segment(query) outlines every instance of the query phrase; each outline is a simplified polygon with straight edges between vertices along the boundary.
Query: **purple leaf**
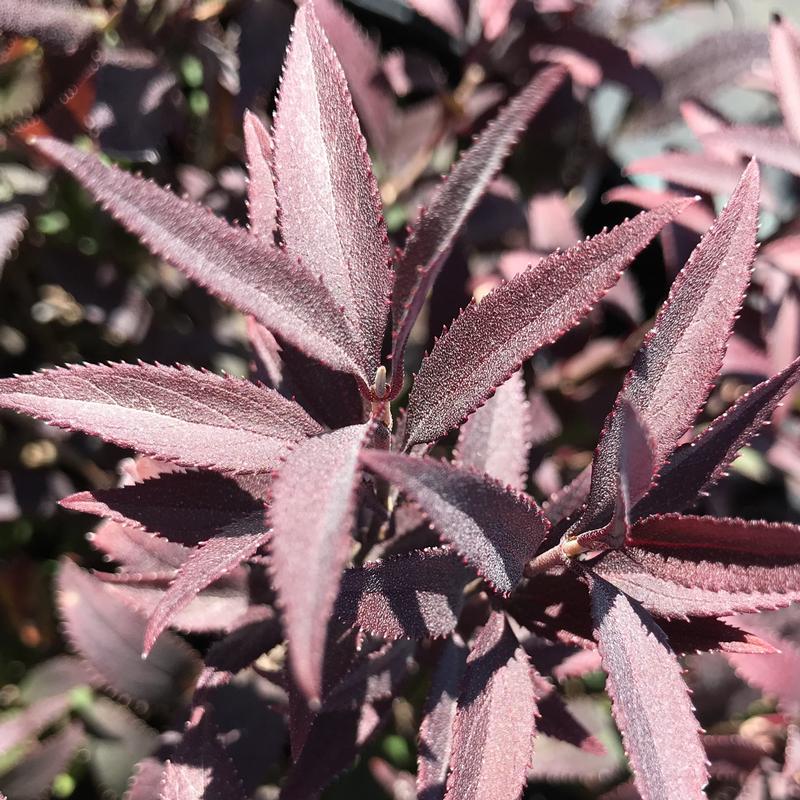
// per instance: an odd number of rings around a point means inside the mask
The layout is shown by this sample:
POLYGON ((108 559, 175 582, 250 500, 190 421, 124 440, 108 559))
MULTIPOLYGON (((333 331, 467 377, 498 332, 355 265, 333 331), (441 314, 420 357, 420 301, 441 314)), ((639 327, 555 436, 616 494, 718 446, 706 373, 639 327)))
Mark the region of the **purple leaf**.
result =
POLYGON ((721 131, 702 136, 702 144, 716 147, 721 146, 730 148, 743 155, 748 155, 758 159, 762 163, 788 171, 796 175, 800 175, 800 144, 791 139, 784 129, 741 125, 736 125, 721 131))
MULTIPOLYGON (((623 185, 611 189, 603 195, 603 201, 607 203, 614 202, 622 202, 649 210, 656 208, 665 203, 679 199, 685 195, 672 191, 659 191, 628 185, 623 185)), ((674 224, 683 226, 699 234, 705 233, 714 221, 714 213, 704 204, 698 203, 685 210, 674 224)))
POLYGON ((456 627, 463 602, 463 590, 473 575, 458 555, 445 548, 431 548, 370 563, 346 571, 343 575, 335 610, 340 619, 380 638, 389 639, 407 638, 416 639, 445 636, 456 627))
POLYGON ((528 358, 540 348, 552 342, 586 315, 592 306, 615 284, 622 272, 661 229, 693 201, 688 198, 642 214, 608 232, 602 233, 562 253, 554 253, 529 270, 491 292, 478 304, 472 304, 457 317, 423 362, 410 394, 405 447, 438 439, 460 423, 477 408, 528 358))
POLYGON ((244 138, 247 157, 248 187, 248 205, 250 228, 254 234, 265 239, 270 244, 274 243, 273 235, 277 228, 277 203, 272 171, 272 150, 269 134, 260 119, 248 110, 244 118, 244 138))
POLYGON ((63 560, 58 576, 58 604, 68 641, 88 663, 100 681, 119 694, 152 703, 174 703, 192 683, 199 666, 196 653, 171 633, 163 636, 146 661, 140 658, 147 620, 128 607, 98 580, 82 570, 71 561, 63 560))
POLYGON ((391 483, 418 505, 441 537, 454 545, 456 549, 498 592, 509 593, 522 578, 525 565, 533 558, 548 529, 548 524, 533 500, 473 472, 458 468, 444 462, 370 450, 362 453, 362 460, 366 467, 391 483))
POLYGON ((777 90, 777 95, 784 121, 784 126, 789 134, 796 142, 800 142, 800 42, 797 29, 788 21, 776 15, 770 27, 770 57, 777 90))
POLYGON ((72 173, 121 224, 145 243, 151 251, 160 256, 212 293, 244 313, 251 314, 267 328, 334 368, 353 373, 365 383, 373 375, 365 371, 366 362, 355 333, 342 316, 339 305, 308 269, 296 263, 283 251, 214 216, 209 210, 182 199, 148 181, 104 165, 95 157, 53 139, 37 139, 33 144, 39 151, 72 173))
POLYGON ((559 67, 550 67, 538 74, 502 111, 454 166, 411 233, 397 265, 392 300, 393 347, 392 351, 393 395, 400 390, 403 374, 403 356, 407 340, 427 294, 434 282, 445 256, 470 213, 475 207, 515 143, 530 121, 563 82, 566 71, 559 67))
POLYGON ((94 548, 101 551, 108 559, 118 563, 123 573, 166 573, 171 574, 185 562, 191 553, 190 549, 179 544, 173 543, 135 528, 124 526, 109 520, 100 524, 96 530, 86 536, 94 548))
POLYGON ((582 506, 588 495, 591 484, 592 469, 590 465, 585 468, 568 484, 548 498, 542 505, 542 509, 549 521, 554 524, 562 520, 567 519, 577 512, 582 506))
POLYGON ((467 650, 459 635, 455 634, 442 644, 434 671, 419 730, 417 780, 416 784, 418 800, 443 800, 446 787, 446 780, 452 752, 453 727, 456 716, 458 693, 466 667, 467 650))
POLYGON ((634 517, 639 518, 670 511, 680 511, 692 505, 700 496, 721 479, 742 448, 770 422, 773 413, 790 388, 800 379, 800 358, 780 373, 762 382, 739 398, 729 409, 717 418, 694 439, 676 449, 662 470, 657 486, 634 508, 634 517))
POLYGON ((273 580, 282 608, 284 624, 289 644, 293 676, 308 699, 319 698, 327 621, 332 613, 343 568, 350 554, 356 511, 356 491, 361 481, 358 457, 371 426, 357 425, 324 434, 301 443, 287 458, 274 479, 272 504, 268 513, 273 530, 270 546, 273 580))
POLYGON ((358 333, 366 374, 371 379, 379 364, 388 311, 386 304, 391 286, 390 251, 377 187, 343 71, 317 20, 311 2, 298 8, 275 113, 274 144, 275 166, 280 232, 289 252, 302 260, 324 283, 342 308, 342 315, 358 333))
POLYGON ((524 489, 527 478, 531 436, 524 382, 521 372, 516 372, 497 391, 461 428, 457 448, 456 464, 476 469, 516 489, 524 489))
POLYGON ((654 440, 652 472, 658 471, 695 420, 722 365, 726 342, 741 305, 753 262, 758 219, 759 176, 757 165, 753 161, 743 175, 727 206, 709 232, 705 235, 676 280, 645 341, 635 357, 614 409, 607 419, 594 459, 591 489, 586 509, 576 527, 578 532, 603 527, 611 518, 616 498, 608 489, 608 478, 619 472, 621 462, 620 433, 626 418, 617 412, 622 402, 629 402, 654 440))
POLYGON ((659 619, 659 625, 667 636, 673 649, 680 654, 711 652, 740 653, 756 653, 760 654, 774 652, 774 648, 760 637, 713 617, 699 617, 693 616, 687 619, 659 619))
MULTIPOLYGON (((59 502, 65 508, 106 517, 122 525, 143 529, 183 545, 194 546, 215 536, 235 536, 251 533, 262 525, 265 505, 263 498, 268 490, 267 480, 260 476, 247 482, 211 472, 172 472, 131 486, 73 494, 59 502)), ((158 570, 140 569, 141 573, 158 570)))
POLYGON ((597 738, 592 735, 570 711, 569 707, 564 699, 550 682, 538 674, 534 673, 535 684, 538 696, 537 704, 539 717, 538 724, 538 733, 572 745, 587 752, 599 755, 605 754, 605 748, 597 738))
POLYGON ((270 533, 262 516, 253 521, 251 528, 231 533, 220 534, 201 545, 180 568, 176 576, 150 616, 144 638, 143 654, 148 655, 159 637, 176 614, 191 603, 197 594, 224 575, 231 571, 268 541, 270 533))
POLYGON ((230 757, 218 739, 217 729, 211 720, 209 710, 194 709, 203 712, 199 720, 190 725, 171 758, 166 762, 158 800, 245 800, 246 794, 240 778, 230 757))
POLYGON ((289 445, 320 430, 319 426, 298 406, 277 393, 242 380, 187 368, 152 365, 81 365, 44 371, 30 375, 0 380, 0 406, 28 414, 60 427, 96 435, 116 444, 186 466, 209 467, 231 472, 257 472, 271 470, 289 445))
POLYGON ((518 800, 526 780, 526 772, 531 763, 536 709, 536 695, 527 656, 508 625, 502 612, 495 611, 478 634, 467 659, 466 672, 459 695, 458 708, 454 725, 450 772, 447 784, 446 800, 482 800, 490 797, 496 800, 518 800))
POLYGON ((602 579, 593 576, 590 581, 592 614, 603 667, 608 672, 607 690, 612 700, 612 711, 622 734, 625 748, 633 768, 635 783, 644 800, 692 800, 706 797, 703 790, 708 778, 704 751, 680 666, 661 629, 637 603, 602 579))

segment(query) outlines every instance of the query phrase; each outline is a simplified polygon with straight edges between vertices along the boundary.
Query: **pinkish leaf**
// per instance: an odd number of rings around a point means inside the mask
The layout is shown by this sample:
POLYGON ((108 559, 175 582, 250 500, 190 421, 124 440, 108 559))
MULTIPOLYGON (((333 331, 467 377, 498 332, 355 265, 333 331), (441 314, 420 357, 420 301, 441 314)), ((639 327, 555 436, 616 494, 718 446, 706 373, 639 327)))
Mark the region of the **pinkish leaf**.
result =
POLYGON ((140 657, 147 622, 145 618, 128 607, 98 580, 82 570, 71 561, 63 560, 58 576, 58 604, 68 641, 82 655, 103 684, 112 688, 116 693, 151 703, 174 703, 192 682, 199 667, 199 661, 194 652, 172 633, 163 636, 146 661, 140 657))
POLYGON ((593 463, 592 486, 586 508, 576 526, 576 533, 599 528, 611 521, 616 498, 608 489, 608 478, 619 471, 621 462, 620 431, 626 418, 617 412, 621 403, 628 402, 637 411, 653 440, 653 475, 658 471, 695 420, 722 365, 726 342, 740 308, 749 279, 754 256, 758 219, 759 178, 757 165, 753 161, 743 175, 727 206, 709 232, 705 235, 676 280, 646 339, 635 357, 613 410, 606 421, 593 463))
POLYGON ((536 695, 527 656, 508 625, 502 612, 495 611, 476 637, 467 661, 465 677, 459 695, 458 708, 454 724, 450 774, 447 783, 446 800, 518 800, 526 781, 526 772, 531 763, 536 709, 536 695))
POLYGON ((395 282, 392 294, 392 325, 393 333, 392 370, 393 394, 397 394, 402 384, 403 358, 406 342, 428 292, 433 284, 446 255, 467 218, 475 207, 516 141, 534 116, 563 82, 565 71, 559 67, 549 67, 534 77, 488 126, 454 166, 435 194, 429 206, 412 231, 397 264, 395 282))
POLYGON ((346 571, 343 576, 335 611, 343 622, 356 625, 364 631, 384 639, 410 638, 415 639, 444 636, 450 633, 456 626, 463 602, 463 589, 473 575, 464 565, 460 557, 446 548, 431 548, 370 563, 346 571))
POLYGON ((190 548, 166 540, 138 529, 126 526, 107 520, 99 525, 97 529, 86 536, 94 548, 100 551, 110 560, 119 563, 122 573, 172 573, 186 561, 191 553, 190 548))
MULTIPOLYGON (((105 517, 125 526, 140 528, 180 544, 194 546, 215 536, 235 536, 251 533, 262 525, 268 481, 262 477, 238 480, 212 472, 172 472, 131 486, 73 494, 59 502, 64 508, 105 517)), ((140 569, 141 573, 158 569, 140 569)))
POLYGON ((79 365, 0 380, 0 406, 31 415, 60 427, 96 435, 121 446, 186 466, 209 467, 231 472, 258 472, 271 470, 290 444, 321 429, 299 406, 275 392, 240 379, 220 376, 186 367, 115 364, 107 365, 79 365))
POLYGON ((304 441, 290 454, 274 479, 272 503, 269 512, 273 533, 270 545, 274 585, 281 604, 285 629, 289 642, 291 667, 297 684, 309 699, 319 698, 327 622, 332 613, 343 569, 350 553, 356 510, 356 491, 361 481, 358 457, 369 431, 370 426, 358 425, 327 433, 304 441))
POLYGON ((531 436, 524 382, 521 372, 516 372, 497 391, 461 428, 457 448, 456 464, 476 469, 516 489, 524 489, 527 478, 531 436))
POLYGON ((14 205, 0 208, 0 274, 5 263, 19 243, 27 226, 27 218, 23 207, 14 205))
POLYGON ((607 690, 612 700, 612 710, 623 737, 625 748, 633 768, 635 783, 644 800, 694 800, 706 797, 703 790, 708 778, 704 751, 680 666, 662 631, 651 617, 633 600, 602 579, 593 576, 590 581, 592 614, 603 667, 608 672, 607 690))
POLYGON ((456 39, 461 39, 464 32, 464 20, 457 0, 409 0, 408 5, 419 14, 433 22, 443 30, 456 39))
POLYGON ((246 795, 242 782, 230 757, 219 740, 217 729, 210 717, 210 712, 206 709, 199 720, 192 723, 184 733, 181 742, 166 764, 161 784, 159 800, 245 800, 246 795))
POLYGON ((149 655, 157 639, 170 623, 174 616, 191 602, 197 594, 224 575, 231 571, 268 541, 270 533, 266 528, 266 520, 261 516, 256 518, 248 529, 216 535, 197 548, 181 568, 149 618, 144 640, 143 655, 149 655))
POLYGON ((770 57, 777 90, 777 95, 784 121, 784 126, 789 134, 796 142, 800 143, 800 40, 797 29, 787 20, 775 15, 770 27, 770 57))
POLYGON ((784 129, 741 125, 735 125, 724 130, 702 136, 703 145, 728 147, 743 155, 748 155, 758 159, 762 163, 780 168, 800 176, 800 144, 791 139, 784 129))
POLYGON ((549 521, 554 524, 567 519, 577 512, 582 506, 590 490, 592 469, 590 464, 580 472, 572 481, 549 497, 542 505, 542 509, 549 521))
POLYGON ((362 453, 362 460, 366 467, 391 483, 418 505, 442 538, 453 544, 458 552, 500 593, 509 593, 522 579, 524 566, 536 553, 548 529, 548 524, 532 499, 475 473, 439 461, 370 450, 362 453))
POLYGON ((248 205, 250 228, 254 234, 265 239, 270 244, 274 243, 273 235, 277 228, 277 203, 272 171, 272 150, 269 135, 261 120, 250 111, 246 111, 244 119, 244 138, 247 157, 248 187, 248 205))
POLYGON ((359 342, 366 359, 363 363, 370 382, 378 366, 388 312, 386 303, 391 286, 390 251, 377 187, 342 69, 314 13, 313 4, 307 3, 298 8, 275 113, 274 150, 280 232, 289 252, 297 256, 320 278, 343 309, 342 315, 359 334, 359 342))
POLYGON ((54 724, 70 710, 71 702, 68 694, 62 693, 54 696, 45 698, 34 703, 26 709, 4 716, 0 722, 0 753, 6 754, 15 748, 36 738, 40 733, 54 724))
POLYGON ((419 730, 417 780, 416 784, 418 800, 443 800, 446 787, 446 780, 452 752, 453 727, 457 711, 458 694, 466 667, 467 650, 459 635, 455 634, 442 644, 434 671, 419 730))
POLYGON ((259 382, 270 388, 278 390, 283 389, 283 368, 280 345, 274 336, 251 316, 247 316, 247 334, 252 356, 250 367, 250 379, 254 382, 259 382))
POLYGON ((339 305, 308 269, 295 263, 281 250, 214 216, 210 211, 180 198, 150 182, 102 164, 97 158, 54 139, 38 139, 33 143, 37 149, 73 174, 120 223, 144 242, 152 252, 162 257, 206 289, 244 313, 251 314, 266 327, 333 368, 353 373, 365 383, 373 376, 365 371, 366 361, 354 331, 343 317, 339 305))
MULTIPOLYGON (((664 203, 671 202, 685 196, 673 191, 659 191, 628 185, 623 185, 611 189, 603 195, 603 202, 622 202, 649 210, 656 208, 664 203)), ((685 210, 674 224, 681 225, 699 234, 704 234, 713 223, 714 217, 713 211, 704 204, 698 203, 685 210)))
POLYGON ((593 754, 601 755, 605 753, 605 747, 578 720, 570 711, 568 706, 564 699, 549 681, 534 672, 534 681, 538 696, 537 704, 539 717, 537 733, 547 736, 572 745, 577 748, 593 754))
POLYGON ((529 270, 491 292, 478 304, 472 304, 457 317, 423 362, 410 393, 406 431, 406 447, 438 439, 460 423, 477 408, 528 358, 540 348, 554 341, 565 331, 577 323, 616 282, 623 271, 663 227, 694 201, 686 199, 641 214, 608 232, 602 233, 562 253, 554 253, 529 270))
POLYGON ((800 358, 780 373, 762 382, 739 398, 729 409, 717 418, 694 439, 676 449, 662 470, 657 486, 634 508, 634 516, 640 519, 650 515, 683 510, 689 507, 706 491, 721 479, 742 448, 768 424, 777 406, 800 377, 800 358))

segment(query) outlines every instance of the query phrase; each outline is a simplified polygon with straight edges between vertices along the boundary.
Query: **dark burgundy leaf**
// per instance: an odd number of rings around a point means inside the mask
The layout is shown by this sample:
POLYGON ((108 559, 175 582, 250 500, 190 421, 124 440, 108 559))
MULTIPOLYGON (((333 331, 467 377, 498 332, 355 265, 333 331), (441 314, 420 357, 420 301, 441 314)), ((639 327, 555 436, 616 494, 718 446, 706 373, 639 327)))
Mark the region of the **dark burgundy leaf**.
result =
POLYGON ((273 533, 270 546, 273 580, 280 602, 290 650, 290 660, 295 680, 308 698, 319 698, 327 621, 332 613, 342 571, 350 553, 356 510, 356 491, 360 483, 359 453, 370 430, 368 425, 358 425, 323 434, 302 443, 290 454, 274 479, 272 504, 269 513, 273 533))
POLYGON ((442 643, 423 712, 423 717, 419 729, 417 778, 416 785, 418 800, 443 800, 446 788, 446 780, 451 757, 453 737, 453 727, 456 716, 458 695, 466 667, 467 649, 459 636, 455 635, 442 643))
POLYGON ((526 485, 531 437, 530 424, 523 377, 518 371, 505 383, 496 392, 461 428, 458 441, 456 463, 483 472, 515 489, 524 489, 526 485))
POLYGON ((407 638, 416 639, 445 636, 456 627, 463 602, 463 589, 473 575, 458 555, 445 548, 433 548, 385 559, 348 570, 344 573, 335 608, 336 613, 343 622, 356 625, 372 635, 387 639, 407 638))
POLYGON ((322 280, 342 309, 342 315, 359 334, 359 342, 367 360, 362 363, 370 380, 378 366, 388 312, 386 304, 391 286, 390 255, 378 191, 345 78, 340 65, 314 14, 313 4, 307 3, 298 8, 276 107, 274 138, 274 157, 280 231, 288 249, 322 280))
POLYGON ((265 239, 269 244, 273 244, 273 236, 277 226, 277 203, 272 171, 272 150, 269 135, 261 120, 248 110, 244 118, 244 138, 247 157, 248 185, 248 205, 250 228, 253 233, 265 239))
POLYGON ((600 578, 592 577, 590 581, 591 603, 596 635, 604 669, 608 672, 607 690, 612 700, 612 709, 623 737, 625 748, 634 770, 635 783, 644 800, 692 800, 706 797, 703 790, 708 778, 704 751, 680 666, 661 629, 636 602, 600 578))
POLYGON ((709 232, 704 236, 671 288, 670 294, 634 360, 614 409, 607 419, 594 460, 591 489, 586 509, 576 526, 577 532, 599 528, 609 523, 617 499, 608 490, 608 478, 618 473, 623 455, 620 449, 620 429, 625 423, 625 416, 617 413, 621 403, 629 402, 654 440, 652 471, 658 471, 695 420, 722 365, 726 342, 741 305, 753 262, 758 221, 759 175, 757 165, 753 161, 743 175, 727 206, 709 232))
POLYGON ((319 426, 298 406, 277 393, 243 380, 182 367, 115 364, 111 365, 79 365, 0 380, 0 406, 25 413, 63 428, 86 432, 155 457, 187 466, 206 467, 235 472, 257 472, 271 469, 290 444, 319 431, 319 426))
POLYGON ((548 524, 532 499, 476 473, 455 467, 444 462, 370 450, 361 454, 365 466, 397 487, 419 506, 441 537, 453 544, 460 554, 499 592, 508 593, 520 582, 525 566, 534 556, 547 532, 548 524))
POLYGON ((536 709, 536 695, 527 656, 508 625, 502 612, 494 612, 477 636, 467 660, 465 677, 459 694, 458 708, 454 725, 450 772, 447 783, 446 800, 482 800, 489 797, 499 800, 518 800, 526 780, 526 772, 531 763, 536 709))
POLYGON ((711 652, 742 653, 770 653, 774 651, 774 647, 760 637, 713 617, 691 617, 687 619, 659 619, 659 625, 667 636, 673 649, 680 654, 711 652))
POLYGON ((53 139, 37 139, 34 144, 38 150, 72 173, 119 222, 145 242, 149 248, 189 276, 194 281, 244 313, 250 313, 269 329, 332 367, 351 372, 365 382, 373 376, 365 372, 365 359, 354 332, 341 313, 338 303, 312 273, 280 250, 214 216, 209 210, 182 199, 148 181, 104 165, 95 157, 53 139))
POLYGON ((82 570, 71 561, 63 560, 58 576, 58 604, 68 641, 88 663, 101 681, 120 695, 134 698, 150 703, 174 703, 192 683, 199 668, 199 661, 194 651, 172 634, 165 634, 145 661, 141 657, 146 619, 128 607, 98 580, 82 570))
POLYGON ((780 373, 762 382, 742 396, 725 412, 717 418, 694 439, 676 449, 663 469, 657 485, 634 509, 634 517, 638 518, 671 511, 680 511, 692 505, 700 496, 721 479, 742 448, 769 423, 774 412, 791 387, 800 379, 800 359, 797 359, 780 373))
POLYGON ((403 358, 406 342, 427 294, 436 278, 443 259, 470 213, 475 207, 515 143, 530 121, 564 80, 565 72, 561 67, 549 67, 534 77, 531 81, 486 128, 479 138, 454 166, 412 231, 398 262, 392 298, 393 355, 393 394, 397 393, 401 387, 403 358))
POLYGON ((462 312, 424 360, 415 380, 409 400, 405 446, 434 441, 459 424, 486 400, 522 363, 541 347, 552 342, 583 318, 593 305, 615 284, 622 272, 661 229, 694 201, 687 199, 668 204, 652 212, 645 212, 615 228, 577 245, 568 251, 550 255, 533 268, 517 276, 462 312))

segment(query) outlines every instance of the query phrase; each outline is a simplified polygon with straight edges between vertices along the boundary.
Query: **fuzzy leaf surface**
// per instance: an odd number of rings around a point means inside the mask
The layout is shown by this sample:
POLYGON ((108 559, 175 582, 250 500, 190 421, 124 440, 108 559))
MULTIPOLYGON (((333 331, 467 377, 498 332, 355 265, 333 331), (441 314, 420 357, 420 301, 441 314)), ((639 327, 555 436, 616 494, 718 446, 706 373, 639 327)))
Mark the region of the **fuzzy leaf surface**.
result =
POLYGON ((39 151, 65 168, 129 231, 140 238, 152 252, 163 258, 207 290, 243 313, 251 314, 267 328, 332 367, 352 373, 366 381, 365 360, 355 333, 341 314, 339 303, 308 269, 292 261, 287 254, 217 217, 208 210, 180 198, 149 181, 103 165, 97 158, 54 139, 36 139, 34 145, 39 151))
POLYGON ((244 138, 247 160, 248 184, 248 206, 250 229, 256 235, 265 239, 268 243, 272 243, 273 234, 277 227, 277 203, 273 176, 271 144, 269 134, 260 119, 251 112, 246 110, 244 121, 244 138))
POLYGON ((528 409, 523 378, 521 372, 515 372, 510 379, 500 386, 494 395, 469 418, 461 428, 457 448, 457 464, 476 469, 516 489, 524 489, 527 476, 531 436, 528 409))
POLYGON ((117 364, 111 365, 79 365, 0 380, 0 406, 27 414, 62 428, 81 431, 158 458, 192 467, 205 467, 234 472, 257 472, 270 470, 291 444, 321 429, 298 405, 274 392, 240 379, 225 377, 185 367, 117 364))
POLYGON ((658 483, 634 509, 634 516, 638 518, 673 511, 681 511, 689 507, 709 488, 721 479, 742 448, 769 423, 774 412, 789 390, 800 378, 800 358, 782 371, 762 382, 740 397, 730 408, 717 418, 694 439, 675 450, 661 472, 658 483))
POLYGON ((343 569, 350 553, 356 509, 356 492, 361 480, 359 456, 370 426, 355 425, 312 438, 300 444, 287 458, 274 480, 272 502, 269 513, 273 534, 270 544, 273 580, 283 612, 284 625, 289 643, 292 670, 298 685, 308 698, 319 697, 327 623, 332 613, 343 569))
POLYGON ((445 636, 455 628, 463 603, 463 589, 473 575, 458 555, 446 548, 431 548, 366 564, 362 567, 352 568, 344 573, 336 605, 336 614, 345 622, 353 624, 375 636, 387 639, 407 638, 416 639, 445 636))
POLYGON ((459 694, 458 707, 454 728, 450 773, 447 784, 446 800, 478 800, 489 797, 499 800, 518 800, 526 780, 526 770, 530 767, 535 729, 536 697, 531 668, 526 654, 508 625, 502 612, 493 612, 487 623, 478 634, 467 661, 465 677, 459 694))
POLYGON ((391 483, 418 505, 441 537, 453 544, 456 550, 500 593, 509 593, 522 579, 524 566, 537 551, 548 529, 548 525, 540 510, 531 499, 476 473, 438 461, 382 452, 372 450, 361 455, 365 466, 391 483))
POLYGON ((276 186, 281 234, 289 250, 321 278, 343 310, 343 315, 359 333, 368 377, 372 377, 377 369, 388 313, 386 303, 391 285, 390 254, 378 191, 343 70, 316 17, 311 2, 298 8, 276 109, 274 135, 276 186))
POLYGON ((592 306, 616 283, 622 272, 659 232, 693 201, 681 200, 641 214, 609 231, 598 235, 562 253, 557 252, 493 291, 478 304, 472 304, 457 317, 423 362, 410 394, 405 446, 434 441, 459 424, 476 409, 528 358, 543 346, 552 342, 586 315, 592 306))
POLYGON ((625 748, 633 768, 635 782, 643 800, 698 800, 705 797, 703 789, 708 779, 704 750, 680 665, 663 632, 654 621, 637 603, 602 579, 592 577, 590 585, 592 615, 603 666, 608 674, 607 690, 612 700, 612 711, 622 734, 625 748))
POLYGON ((612 516, 616 498, 609 485, 619 471, 623 456, 621 432, 628 417, 618 411, 625 401, 636 411, 652 437, 654 446, 652 470, 657 472, 695 420, 722 365, 727 340, 747 286, 754 256, 758 217, 759 173, 754 161, 745 171, 727 206, 709 232, 704 236, 671 288, 668 298, 636 356, 614 408, 607 419, 594 460, 591 488, 586 508, 577 526, 579 532, 606 525, 612 516))
POLYGON ((427 294, 436 278, 443 259, 470 213, 476 205, 519 137, 531 120, 565 79, 565 71, 559 67, 549 67, 534 77, 488 126, 478 139, 458 161, 440 186, 427 209, 412 231, 397 264, 392 300, 393 349, 392 358, 394 384, 402 375, 403 352, 409 335, 427 294))

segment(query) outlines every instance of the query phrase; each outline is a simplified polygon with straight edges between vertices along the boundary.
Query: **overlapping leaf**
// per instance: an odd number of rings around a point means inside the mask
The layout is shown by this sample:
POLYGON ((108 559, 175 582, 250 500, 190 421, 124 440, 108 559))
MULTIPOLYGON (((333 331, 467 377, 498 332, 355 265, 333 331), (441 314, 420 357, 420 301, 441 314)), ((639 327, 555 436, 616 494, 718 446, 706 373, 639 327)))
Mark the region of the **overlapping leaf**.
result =
POLYGON ((184 367, 177 368, 148 365, 115 364, 111 365, 80 365, 0 380, 0 406, 31 415, 63 428, 83 431, 152 456, 187 466, 206 467, 235 472, 257 472, 272 469, 291 443, 319 431, 319 426, 298 406, 275 392, 239 379, 224 377, 184 367))
POLYGON ((388 481, 410 497, 421 509, 441 536, 454 545, 456 549, 498 592, 509 593, 522 579, 524 566, 535 554, 547 531, 548 525, 540 511, 532 500, 478 474, 438 461, 368 450, 361 457, 366 467, 388 481))
POLYGON ((248 182, 248 207, 250 227, 255 234, 266 239, 269 244, 273 243, 273 235, 277 227, 277 203, 273 177, 271 144, 268 132, 261 121, 252 113, 247 111, 244 120, 244 136, 247 158, 248 182))
POLYGON ((556 253, 492 292, 479 303, 470 305, 452 324, 425 359, 416 377, 409 400, 405 447, 436 440, 457 425, 477 408, 528 358, 539 348, 556 340, 563 332, 577 323, 616 282, 622 272, 667 223, 674 219, 692 200, 681 200, 640 215, 608 232, 600 234, 563 253, 556 253))

